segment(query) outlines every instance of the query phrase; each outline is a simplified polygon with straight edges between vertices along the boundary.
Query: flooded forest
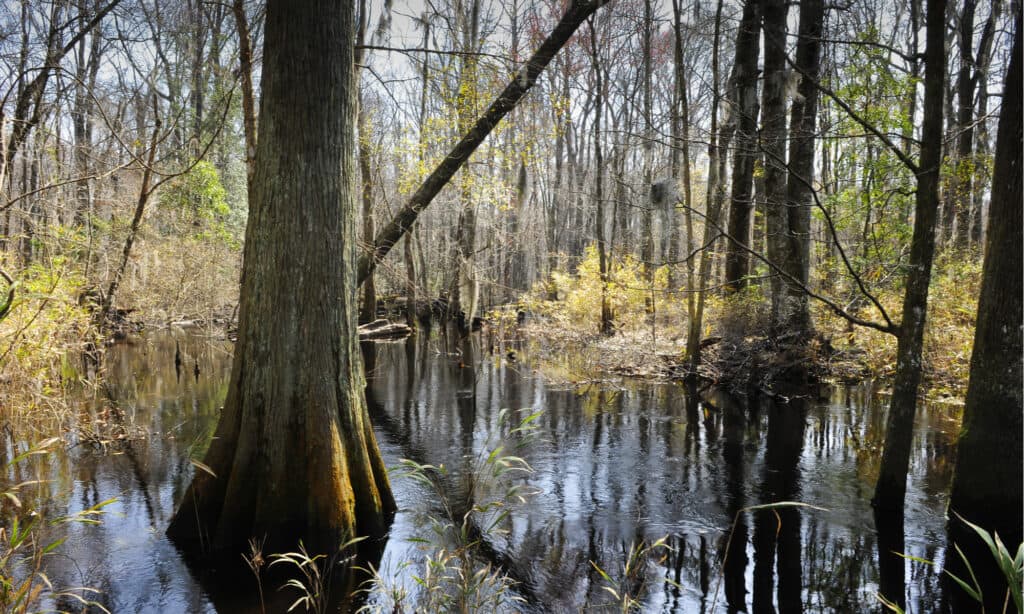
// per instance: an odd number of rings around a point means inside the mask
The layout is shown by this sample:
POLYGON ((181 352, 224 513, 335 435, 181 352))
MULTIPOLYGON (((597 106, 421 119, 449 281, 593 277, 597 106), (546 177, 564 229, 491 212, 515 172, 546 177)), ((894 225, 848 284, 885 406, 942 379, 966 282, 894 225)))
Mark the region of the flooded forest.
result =
POLYGON ((0 12, 0 612, 212 613, 935 612, 1024 611, 1024 232, 1021 4, 1005 0, 353 0, 11 0, 0 12))

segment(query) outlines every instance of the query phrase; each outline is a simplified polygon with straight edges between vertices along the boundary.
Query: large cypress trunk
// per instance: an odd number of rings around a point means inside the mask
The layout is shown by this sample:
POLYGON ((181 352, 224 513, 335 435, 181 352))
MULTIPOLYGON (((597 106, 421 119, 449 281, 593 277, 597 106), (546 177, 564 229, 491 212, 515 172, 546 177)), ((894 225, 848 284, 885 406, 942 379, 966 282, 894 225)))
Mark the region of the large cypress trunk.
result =
POLYGON ((266 537, 266 552, 292 549, 300 538, 311 552, 334 552, 343 540, 358 535, 381 534, 394 504, 383 464, 366 411, 356 329, 354 164, 353 9, 351 2, 322 3, 311 0, 270 0, 267 5, 259 137, 245 246, 238 337, 228 394, 216 433, 203 463, 213 472, 198 471, 167 532, 185 550, 237 557, 250 537, 266 537))
MULTIPOLYGON (((1019 9, 1014 23, 1016 29, 998 130, 993 184, 983 276, 969 382, 949 510, 990 531, 996 531, 1011 550, 1022 541, 1021 517, 1024 512, 1024 494, 1022 490, 1022 415, 1024 404, 1021 383, 1024 346, 1020 324, 1024 320, 1021 246, 1023 242, 1021 148, 1024 133, 1022 129, 1021 20, 1019 9)), ((979 556, 969 557, 977 576, 986 582, 986 607, 998 612, 1005 593, 1005 584, 990 555, 983 549, 979 556)), ((980 540, 951 516, 950 536, 968 552, 971 545, 980 546, 980 540)), ((968 577, 956 557, 947 557, 947 564, 959 577, 968 577)))

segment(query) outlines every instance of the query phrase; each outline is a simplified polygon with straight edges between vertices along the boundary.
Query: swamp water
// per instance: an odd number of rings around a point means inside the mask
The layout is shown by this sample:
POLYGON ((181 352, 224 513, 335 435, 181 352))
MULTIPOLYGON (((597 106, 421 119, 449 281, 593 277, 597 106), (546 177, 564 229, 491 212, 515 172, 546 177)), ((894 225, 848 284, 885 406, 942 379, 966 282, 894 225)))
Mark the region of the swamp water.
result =
MULTIPOLYGON (((575 387, 548 383, 500 342, 476 335, 464 340, 436 333, 430 337, 364 346, 369 384, 367 395, 378 441, 388 467, 404 458, 449 468, 449 504, 461 508, 459 475, 509 433, 500 411, 509 407, 514 422, 539 408, 537 439, 518 452, 535 470, 522 481, 539 491, 488 535, 480 556, 500 565, 517 581, 522 610, 534 612, 615 611, 614 597, 605 587, 642 586, 642 612, 882 611, 877 592, 906 593, 908 612, 938 611, 942 592, 937 571, 919 563, 877 553, 897 551, 941 563, 946 551, 944 511, 952 473, 958 420, 953 409, 927 406, 918 410, 905 515, 906 532, 877 529, 870 504, 884 434, 885 404, 867 387, 833 389, 827 399, 793 399, 787 404, 705 393, 703 400, 680 384, 623 381, 575 387), (672 548, 653 552, 629 582, 620 582, 631 545, 661 538, 672 548), (815 506, 751 512, 743 508, 781 499, 815 506)), ((212 597, 163 534, 171 515, 214 428, 229 378, 231 344, 158 331, 112 347, 107 353, 105 389, 96 395, 111 400, 121 412, 93 411, 94 439, 38 459, 33 469, 44 480, 47 517, 69 514, 116 496, 99 526, 62 525, 69 539, 49 562, 49 576, 57 587, 92 587, 103 592, 95 599, 113 612, 253 612, 254 581, 212 597), (138 428, 149 437, 118 443, 116 433, 131 435, 138 428), (176 342, 185 360, 177 373, 174 361, 176 342)), ((437 495, 413 479, 393 477, 392 484, 399 507, 379 567, 388 585, 408 590, 407 612, 416 604, 416 576, 431 549, 417 540, 433 538, 427 513, 441 510, 437 495)), ((74 602, 63 600, 49 605, 74 610, 74 602)), ((4 435, 7 454, 19 444, 4 435)), ((369 603, 384 602, 380 594, 369 596, 369 603)))

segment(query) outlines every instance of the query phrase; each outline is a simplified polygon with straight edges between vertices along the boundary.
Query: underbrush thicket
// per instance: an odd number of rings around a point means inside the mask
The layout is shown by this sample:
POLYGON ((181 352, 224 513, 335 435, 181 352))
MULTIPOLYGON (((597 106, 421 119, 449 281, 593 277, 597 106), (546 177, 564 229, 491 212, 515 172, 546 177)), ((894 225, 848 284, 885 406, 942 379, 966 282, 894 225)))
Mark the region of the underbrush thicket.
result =
MULTIPOLYGON (((540 282, 519 300, 519 305, 534 317, 526 324, 526 330, 544 341, 539 358, 552 379, 578 383, 599 379, 611 373, 625 375, 649 376, 666 375, 672 361, 666 359, 681 355, 685 347, 686 300, 683 294, 669 291, 669 267, 661 267, 651 271, 651 282, 646 281, 641 262, 629 255, 613 259, 607 290, 616 328, 614 336, 603 336, 598 333, 601 308, 601 285, 596 248, 590 246, 575 273, 555 270, 546 281, 540 282)), ((502 319, 502 314, 491 314, 492 318, 502 319)))
MULTIPOLYGON (((69 385, 77 378, 77 369, 86 350, 98 342, 98 333, 92 324, 89 309, 79 300, 87 284, 80 268, 67 257, 55 256, 20 269, 16 278, 15 298, 10 311, 0 324, 0 425, 19 432, 29 428, 39 438, 59 433, 67 423, 69 385)), ((0 260, 0 266, 6 270, 14 270, 5 260, 0 260)))
MULTIPOLYGON (((66 225, 57 220, 33 228, 33 236, 0 237, 0 267, 14 279, 14 302, 0 323, 0 426, 35 429, 40 437, 54 435, 69 427, 69 393, 85 383, 86 363, 82 357, 101 350, 108 330, 100 330, 97 314, 122 259, 134 204, 131 199, 135 186, 125 185, 115 201, 106 201, 101 214, 91 216, 86 227, 66 225)), ((137 322, 160 326, 179 319, 207 323, 217 318, 230 319, 237 296, 241 237, 244 212, 228 206, 227 196, 212 165, 200 162, 188 173, 168 183, 155 196, 141 224, 113 302, 114 328, 137 322)), ((0 287, 6 297, 5 282, 0 287)))
MULTIPOLYGON (((635 375, 671 375, 672 365, 684 360, 687 325, 686 290, 669 290, 669 272, 666 266, 655 270, 652 282, 645 281, 640 263, 630 255, 613 257, 607 289, 615 320, 615 334, 609 338, 599 334, 601 287, 596 250, 590 248, 574 272, 556 271, 521 298, 520 305, 535 317, 526 330, 553 347, 543 359, 554 378, 577 382, 601 377, 602 372, 635 375), (569 361, 564 350, 571 347, 583 352, 569 361)), ((962 397, 965 393, 981 277, 981 259, 944 257, 936 263, 931 287, 924 353, 926 383, 931 397, 962 397)), ((896 337, 873 329, 852 326, 823 303, 811 299, 811 310, 817 337, 806 355, 819 362, 815 370, 826 377, 850 380, 891 375, 895 368, 896 337)), ((728 353, 761 351, 768 334, 769 309, 765 285, 753 284, 744 291, 728 297, 713 288, 706 296, 702 337, 715 342, 706 354, 709 369, 714 371, 714 362, 728 353)), ((878 283, 874 295, 896 322, 901 316, 903 286, 878 283)), ((865 319, 882 320, 866 300, 852 301, 848 298, 837 301, 865 319)), ((832 297, 853 297, 851 289, 838 284, 820 291, 832 297)), ((675 270, 676 279, 680 281, 686 272, 675 270)))

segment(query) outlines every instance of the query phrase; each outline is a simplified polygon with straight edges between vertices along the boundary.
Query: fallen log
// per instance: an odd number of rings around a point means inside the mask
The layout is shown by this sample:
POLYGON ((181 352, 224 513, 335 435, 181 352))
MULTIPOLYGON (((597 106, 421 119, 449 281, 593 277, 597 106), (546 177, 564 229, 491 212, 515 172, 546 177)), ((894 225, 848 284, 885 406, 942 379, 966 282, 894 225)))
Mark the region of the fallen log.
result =
POLYGON ((412 329, 404 323, 397 323, 381 318, 358 327, 359 340, 372 340, 395 339, 403 338, 412 334, 412 329))

